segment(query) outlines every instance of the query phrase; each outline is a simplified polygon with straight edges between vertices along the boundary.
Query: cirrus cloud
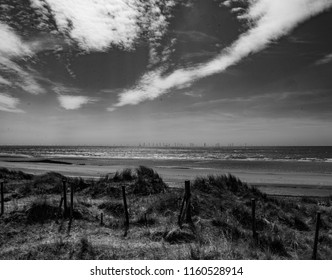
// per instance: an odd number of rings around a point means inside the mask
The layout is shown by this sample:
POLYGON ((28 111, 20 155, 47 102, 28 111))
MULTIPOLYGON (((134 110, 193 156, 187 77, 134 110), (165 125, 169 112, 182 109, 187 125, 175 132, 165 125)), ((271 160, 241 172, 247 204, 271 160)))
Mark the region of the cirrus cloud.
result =
POLYGON ((332 53, 325 55, 323 58, 315 62, 317 63, 314 64, 318 65, 321 65, 326 64, 332 62, 332 53))
MULTIPOLYGON (((270 43, 287 34, 293 29, 301 23, 318 14, 332 7, 332 0, 294 0, 290 1, 286 0, 251 0, 247 9, 236 17, 240 20, 247 20, 249 28, 249 30, 243 34, 229 47, 225 49, 216 57, 208 62, 184 69, 178 69, 169 74, 163 75, 163 70, 162 68, 145 73, 133 88, 124 91, 119 94, 119 101, 110 108, 115 108, 127 105, 134 105, 146 100, 152 100, 168 92, 173 89, 177 89, 189 86, 198 79, 222 72, 229 67, 238 63, 244 58, 251 54, 256 53, 267 47, 270 43)), ((239 1, 235 0, 224 1, 224 5, 230 8, 239 1)))
POLYGON ((0 84, 7 86, 14 86, 32 94, 36 94, 43 93, 44 90, 27 70, 22 68, 18 63, 17 59, 28 58, 34 55, 33 51, 30 44, 23 41, 17 33, 11 28, 7 25, 0 22, 0 42, 1 40, 0 49, 0 74, 10 76, 10 80, 2 76, 0 80, 0 84))
POLYGON ((22 110, 17 108, 17 106, 19 103, 19 99, 4 93, 0 93, 0 111, 12 112, 16 113, 20 113, 25 112, 22 110))

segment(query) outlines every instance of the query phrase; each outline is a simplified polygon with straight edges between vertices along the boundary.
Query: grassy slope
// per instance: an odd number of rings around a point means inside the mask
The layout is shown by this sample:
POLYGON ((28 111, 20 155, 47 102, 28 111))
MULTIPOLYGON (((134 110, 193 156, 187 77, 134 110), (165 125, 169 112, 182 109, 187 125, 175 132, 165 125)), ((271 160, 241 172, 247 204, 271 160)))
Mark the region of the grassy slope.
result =
POLYGON ((309 199, 290 200, 269 198, 257 190, 248 186, 232 176, 212 176, 204 178, 197 178, 192 185, 192 210, 194 227, 185 224, 181 230, 176 224, 184 190, 170 189, 152 169, 141 167, 136 170, 127 169, 112 176, 106 176, 97 181, 85 180, 78 178, 68 178, 68 186, 74 185, 75 191, 75 204, 74 219, 69 229, 69 219, 64 219, 59 207, 63 175, 50 173, 40 176, 33 176, 19 172, 0 169, 0 178, 6 179, 6 214, 0 218, 0 259, 7 259, 307 259, 311 257, 314 233, 316 210, 322 210, 322 224, 319 243, 319 259, 332 259, 332 208, 329 201, 325 201, 325 206, 319 205, 317 200, 309 199), (127 237, 123 236, 123 214, 121 190, 122 185, 126 186, 130 218, 130 227, 127 237), (251 229, 251 198, 255 198, 257 206, 256 214, 257 220, 258 240, 257 244, 253 243, 251 229), (104 224, 100 225, 100 213, 104 214, 104 224))

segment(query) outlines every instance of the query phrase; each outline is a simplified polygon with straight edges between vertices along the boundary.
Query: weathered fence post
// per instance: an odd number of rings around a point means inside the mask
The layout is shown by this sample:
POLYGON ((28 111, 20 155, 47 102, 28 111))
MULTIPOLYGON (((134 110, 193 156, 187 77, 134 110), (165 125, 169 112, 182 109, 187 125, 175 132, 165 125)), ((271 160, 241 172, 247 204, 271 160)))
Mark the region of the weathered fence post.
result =
POLYGON ((58 217, 61 217, 62 211, 62 209, 63 197, 61 196, 59 205, 58 210, 58 217))
POLYGON ((124 234, 126 237, 127 233, 127 232, 129 228, 129 217, 127 203, 126 197, 125 186, 122 186, 123 201, 124 207, 125 223, 125 234, 124 234))
POLYGON ((102 227, 104 223, 103 222, 103 213, 101 213, 100 216, 100 224, 102 227))
POLYGON ((144 213, 144 216, 145 226, 148 227, 147 214, 148 213, 144 213))
POLYGON ((318 259, 317 258, 317 248, 319 235, 320 221, 321 212, 319 211, 317 212, 316 221, 316 228, 315 233, 314 244, 312 258, 314 260, 318 259))
POLYGON ((178 224, 181 229, 182 226, 182 222, 184 218, 185 220, 185 222, 192 224, 191 209, 191 198, 190 181, 185 181, 185 190, 184 195, 181 206, 180 212, 178 218, 178 224))
POLYGON ((192 223, 191 210, 191 194, 190 185, 190 181, 185 181, 185 185, 186 201, 186 222, 191 223, 192 223))
POLYGON ((63 195, 64 211, 64 216, 67 216, 67 192, 66 181, 67 180, 63 179, 63 195))
POLYGON ((185 192, 182 202, 180 212, 178 218, 178 224, 181 229, 182 226, 182 218, 184 207, 186 200, 186 194, 185 192))
POLYGON ((74 196, 74 187, 71 183, 71 190, 70 203, 71 201, 70 206, 70 219, 74 218, 73 217, 73 212, 74 196))
POLYGON ((1 214, 0 216, 4 214, 4 180, 0 180, 0 185, 1 185, 0 189, 2 190, 0 190, 1 194, 1 214))
POLYGON ((252 209, 252 232, 254 241, 256 242, 257 240, 256 223, 256 218, 255 211, 256 205, 256 201, 253 197, 253 199, 251 199, 252 209))

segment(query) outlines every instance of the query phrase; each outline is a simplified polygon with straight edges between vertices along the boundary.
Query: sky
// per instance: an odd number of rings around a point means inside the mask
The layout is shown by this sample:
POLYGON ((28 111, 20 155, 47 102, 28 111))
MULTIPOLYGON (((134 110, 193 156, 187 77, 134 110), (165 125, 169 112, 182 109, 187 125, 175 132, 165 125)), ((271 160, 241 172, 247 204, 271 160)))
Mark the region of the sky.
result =
POLYGON ((0 145, 136 145, 140 143, 176 143, 254 145, 332 145, 332 29, 332 0, 95 0, 0 0, 0 145))

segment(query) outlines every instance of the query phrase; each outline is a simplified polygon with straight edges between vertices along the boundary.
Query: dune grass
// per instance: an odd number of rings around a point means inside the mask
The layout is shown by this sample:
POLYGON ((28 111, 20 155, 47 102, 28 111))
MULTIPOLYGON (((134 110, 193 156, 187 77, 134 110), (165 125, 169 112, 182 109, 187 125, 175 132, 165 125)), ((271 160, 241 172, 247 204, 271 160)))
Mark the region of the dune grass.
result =
POLYGON ((318 199, 304 198, 300 199, 274 198, 268 196, 231 175, 224 175, 200 177, 192 182, 191 210, 193 217, 193 224, 185 224, 179 229, 177 222, 184 189, 169 188, 153 169, 141 166, 136 169, 125 169, 113 175, 102 176, 99 180, 85 180, 81 178, 67 178, 67 185, 75 187, 74 216, 72 222, 65 218, 60 207, 61 190, 63 175, 51 172, 41 176, 24 175, 1 169, 2 176, 6 177, 6 213, 0 219, 0 259, 310 259, 312 252, 316 213, 319 209, 322 214, 318 259, 332 259, 332 207, 327 204, 331 202, 324 199, 324 206, 318 199), (122 195, 121 186, 126 188, 130 225, 128 234, 124 237, 124 224, 122 195), (256 241, 252 238, 251 223, 251 198, 256 198, 256 225, 258 236, 256 241), (103 224, 99 223, 101 212, 103 216, 103 224))

